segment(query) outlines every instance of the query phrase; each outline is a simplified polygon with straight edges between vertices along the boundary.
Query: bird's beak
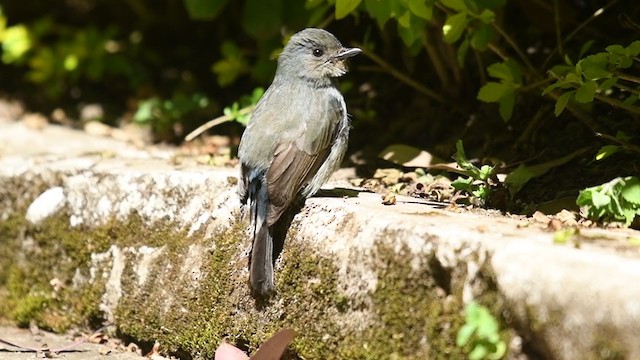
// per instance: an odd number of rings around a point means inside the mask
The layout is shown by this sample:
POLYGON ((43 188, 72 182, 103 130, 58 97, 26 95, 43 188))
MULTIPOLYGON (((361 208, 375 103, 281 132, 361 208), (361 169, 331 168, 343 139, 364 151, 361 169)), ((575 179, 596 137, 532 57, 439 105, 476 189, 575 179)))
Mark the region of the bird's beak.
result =
POLYGON ((361 53, 362 51, 361 49, 357 48, 342 48, 339 52, 335 57, 335 59, 340 60, 341 60, 355 56, 361 53))

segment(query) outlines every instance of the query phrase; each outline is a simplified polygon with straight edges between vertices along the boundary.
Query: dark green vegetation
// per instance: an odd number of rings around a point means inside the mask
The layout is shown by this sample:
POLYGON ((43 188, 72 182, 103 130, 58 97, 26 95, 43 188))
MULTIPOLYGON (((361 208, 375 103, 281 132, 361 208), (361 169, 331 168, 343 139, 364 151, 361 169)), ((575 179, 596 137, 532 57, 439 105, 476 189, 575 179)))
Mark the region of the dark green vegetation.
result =
MULTIPOLYGON (((347 44, 363 47, 365 55, 353 61, 352 73, 341 82, 353 117, 352 152, 359 152, 368 162, 360 170, 364 176, 387 163, 376 163, 375 155, 389 144, 400 143, 429 151, 446 160, 454 153, 457 140, 462 139, 470 159, 479 158, 475 164, 492 166, 492 175, 516 173, 505 183, 488 184, 491 191, 481 190, 482 202, 492 207, 519 212, 535 210, 540 203, 577 196, 579 190, 621 177, 639 174, 638 70, 640 5, 634 0, 589 1, 527 0, 343 0, 275 1, 179 0, 116 2, 93 0, 55 3, 35 0, 27 7, 16 1, 3 2, 0 23, 2 59, 0 92, 25 100, 30 108, 47 112, 60 107, 75 119, 84 103, 100 103, 107 110, 100 120, 110 123, 134 121, 153 125, 157 139, 179 141, 189 130, 224 112, 232 120, 247 121, 240 107, 256 101, 229 106, 254 89, 268 85, 275 69, 275 58, 287 36, 306 26, 326 27, 347 44)), ((232 121, 212 130, 236 138, 242 130, 241 124, 232 121)), ((478 189, 467 189, 476 197, 478 189)))

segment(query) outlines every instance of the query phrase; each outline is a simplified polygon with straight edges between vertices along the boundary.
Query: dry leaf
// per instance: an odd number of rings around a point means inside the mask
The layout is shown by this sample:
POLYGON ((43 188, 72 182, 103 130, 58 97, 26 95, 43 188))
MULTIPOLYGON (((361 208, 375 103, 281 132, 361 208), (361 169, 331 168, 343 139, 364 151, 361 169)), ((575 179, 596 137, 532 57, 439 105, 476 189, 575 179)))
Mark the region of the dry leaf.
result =
POLYGON ((265 343, 264 343, 250 359, 251 360, 276 360, 280 359, 285 350, 288 345, 293 339, 297 334, 294 330, 289 329, 285 329, 280 331, 274 335, 265 343))

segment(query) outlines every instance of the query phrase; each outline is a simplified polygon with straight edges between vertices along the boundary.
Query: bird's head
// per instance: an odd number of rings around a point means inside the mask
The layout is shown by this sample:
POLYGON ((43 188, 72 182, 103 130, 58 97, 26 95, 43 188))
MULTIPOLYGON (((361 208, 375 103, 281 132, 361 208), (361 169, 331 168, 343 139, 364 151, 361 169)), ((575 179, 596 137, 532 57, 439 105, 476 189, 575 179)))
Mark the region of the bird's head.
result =
POLYGON ((331 78, 339 77, 343 75, 347 72, 346 60, 362 52, 357 48, 345 48, 335 36, 325 30, 313 28, 307 28, 293 35, 280 55, 278 61, 278 68, 276 76, 285 77, 296 77, 305 79, 314 82, 321 82, 330 81, 331 78))

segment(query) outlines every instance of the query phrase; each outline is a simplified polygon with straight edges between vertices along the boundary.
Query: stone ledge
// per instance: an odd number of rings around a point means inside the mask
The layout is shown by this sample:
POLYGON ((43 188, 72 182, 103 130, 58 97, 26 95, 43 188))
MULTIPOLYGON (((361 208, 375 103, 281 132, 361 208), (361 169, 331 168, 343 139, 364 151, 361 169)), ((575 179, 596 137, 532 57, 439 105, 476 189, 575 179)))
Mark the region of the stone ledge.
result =
MULTIPOLYGON (((277 268, 278 295, 263 305, 248 297, 246 255, 250 246, 237 216, 237 199, 233 178, 237 170, 170 164, 171 150, 139 150, 117 141, 50 126, 40 131, 29 130, 19 123, 0 123, 0 219, 19 228, 4 227, 16 237, 0 237, 19 254, 0 261, 33 287, 21 296, 43 296, 53 310, 35 309, 28 314, 44 326, 84 324, 96 317, 116 321, 123 333, 145 341, 160 340, 166 351, 208 358, 221 338, 232 338, 252 349, 278 328, 290 325, 301 333, 292 350, 303 358, 385 358, 394 355, 407 358, 457 358, 462 350, 455 347, 455 334, 462 321, 462 305, 475 298, 489 307, 505 329, 503 337, 510 340, 508 358, 640 358, 640 262, 638 250, 624 245, 640 233, 627 230, 583 230, 581 248, 553 244, 553 234, 508 218, 439 210, 404 197, 394 206, 383 206, 378 195, 363 193, 350 198, 312 197, 295 219, 277 268), (27 207, 47 189, 62 189, 62 206, 43 206, 36 225, 23 220, 27 207), (47 265, 30 263, 30 256, 51 251, 61 258, 47 265), (40 236, 63 242, 65 237, 81 239, 73 244, 61 245, 37 241, 40 236), (46 268, 49 279, 29 278, 35 265, 46 268), (70 319, 61 319, 60 309, 81 309, 70 319), (89 303, 75 304, 68 293, 87 298, 89 303), (52 280, 59 280, 70 292, 56 290, 52 280), (73 273, 60 271, 58 262, 68 264, 73 273), (68 254, 71 248, 87 256, 68 254)), ((4 316, 18 313, 1 307, 4 316)))

